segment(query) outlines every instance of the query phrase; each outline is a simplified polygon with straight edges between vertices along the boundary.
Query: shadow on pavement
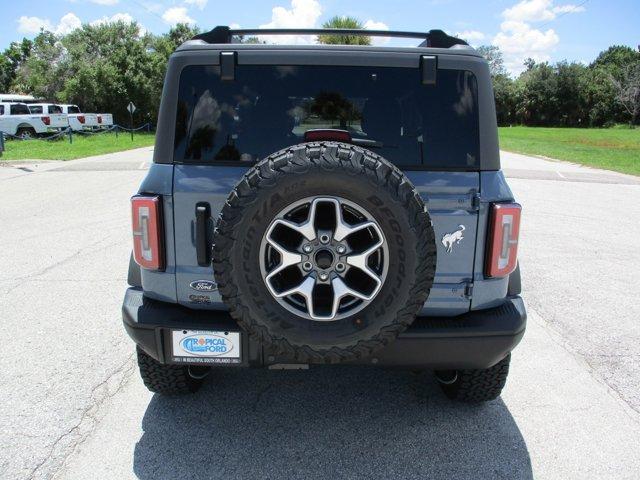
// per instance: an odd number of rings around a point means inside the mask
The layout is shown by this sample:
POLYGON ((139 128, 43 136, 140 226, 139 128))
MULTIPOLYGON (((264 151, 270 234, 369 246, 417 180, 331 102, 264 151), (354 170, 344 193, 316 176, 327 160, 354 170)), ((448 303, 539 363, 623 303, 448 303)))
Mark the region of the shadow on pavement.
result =
POLYGON ((274 371, 239 369, 228 369, 215 372, 198 394, 185 397, 168 397, 154 396, 145 413, 142 426, 144 433, 134 450, 134 472, 142 479, 267 478, 411 478, 532 478, 531 464, 525 441, 505 404, 500 400, 477 406, 450 403, 440 392, 430 374, 362 367, 316 367, 306 371, 274 371))

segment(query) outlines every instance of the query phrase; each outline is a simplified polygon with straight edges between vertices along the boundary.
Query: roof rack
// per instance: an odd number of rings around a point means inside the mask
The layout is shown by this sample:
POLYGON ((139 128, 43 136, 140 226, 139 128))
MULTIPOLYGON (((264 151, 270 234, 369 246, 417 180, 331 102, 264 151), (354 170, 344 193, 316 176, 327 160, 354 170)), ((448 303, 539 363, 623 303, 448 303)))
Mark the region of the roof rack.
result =
POLYGON ((252 35, 348 35, 405 38, 412 38, 425 39, 419 46, 421 47, 448 48, 457 45, 469 45, 465 41, 447 34, 441 30, 431 30, 427 32, 413 32, 378 30, 356 29, 231 29, 227 26, 218 26, 210 31, 194 36, 192 40, 201 40, 211 44, 224 44, 233 43, 233 37, 252 35))

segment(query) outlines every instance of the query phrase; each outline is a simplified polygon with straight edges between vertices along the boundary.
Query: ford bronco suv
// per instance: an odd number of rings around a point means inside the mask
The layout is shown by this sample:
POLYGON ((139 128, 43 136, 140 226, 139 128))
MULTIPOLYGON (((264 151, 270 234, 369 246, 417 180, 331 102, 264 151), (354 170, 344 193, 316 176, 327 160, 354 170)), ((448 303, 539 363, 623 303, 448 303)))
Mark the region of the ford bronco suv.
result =
POLYGON ((161 102, 153 163, 132 203, 134 245, 123 309, 124 326, 136 344, 140 371, 144 384, 153 392, 171 394, 195 391, 212 370, 231 367, 306 368, 315 364, 353 364, 433 370, 445 394, 452 399, 475 402, 496 399, 505 384, 511 352, 524 335, 526 317, 517 262, 520 211, 500 169, 494 97, 487 62, 469 45, 436 29, 427 33, 347 30, 234 30, 220 26, 181 45, 169 60, 161 102), (359 35, 421 38, 418 48, 324 45, 290 46, 242 43, 244 35, 359 35))

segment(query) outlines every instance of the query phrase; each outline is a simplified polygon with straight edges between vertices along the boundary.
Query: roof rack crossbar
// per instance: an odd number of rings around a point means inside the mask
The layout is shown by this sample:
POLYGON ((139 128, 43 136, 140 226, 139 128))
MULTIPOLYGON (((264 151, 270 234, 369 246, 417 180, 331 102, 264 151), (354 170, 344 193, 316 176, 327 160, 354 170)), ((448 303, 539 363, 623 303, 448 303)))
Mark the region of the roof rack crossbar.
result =
POLYGON ((214 43, 223 44, 232 42, 233 37, 256 35, 324 35, 369 36, 403 38, 410 38, 425 39, 419 46, 423 47, 448 48, 454 45, 469 45, 465 41, 448 35, 443 30, 431 30, 427 32, 414 32, 379 30, 357 29, 300 29, 296 28, 274 29, 231 29, 226 26, 218 26, 208 32, 197 35, 192 39, 197 40, 202 40, 208 43, 214 43))

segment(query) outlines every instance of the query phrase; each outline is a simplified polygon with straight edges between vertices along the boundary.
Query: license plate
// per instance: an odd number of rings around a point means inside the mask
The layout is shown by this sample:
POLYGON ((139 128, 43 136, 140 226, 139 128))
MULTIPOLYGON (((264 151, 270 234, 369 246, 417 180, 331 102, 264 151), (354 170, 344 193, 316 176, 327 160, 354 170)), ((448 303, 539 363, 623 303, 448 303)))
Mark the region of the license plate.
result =
POLYGON ((225 364, 232 364, 241 363, 241 337, 240 332, 195 330, 172 330, 172 361, 176 363, 211 364, 220 363, 225 364))

